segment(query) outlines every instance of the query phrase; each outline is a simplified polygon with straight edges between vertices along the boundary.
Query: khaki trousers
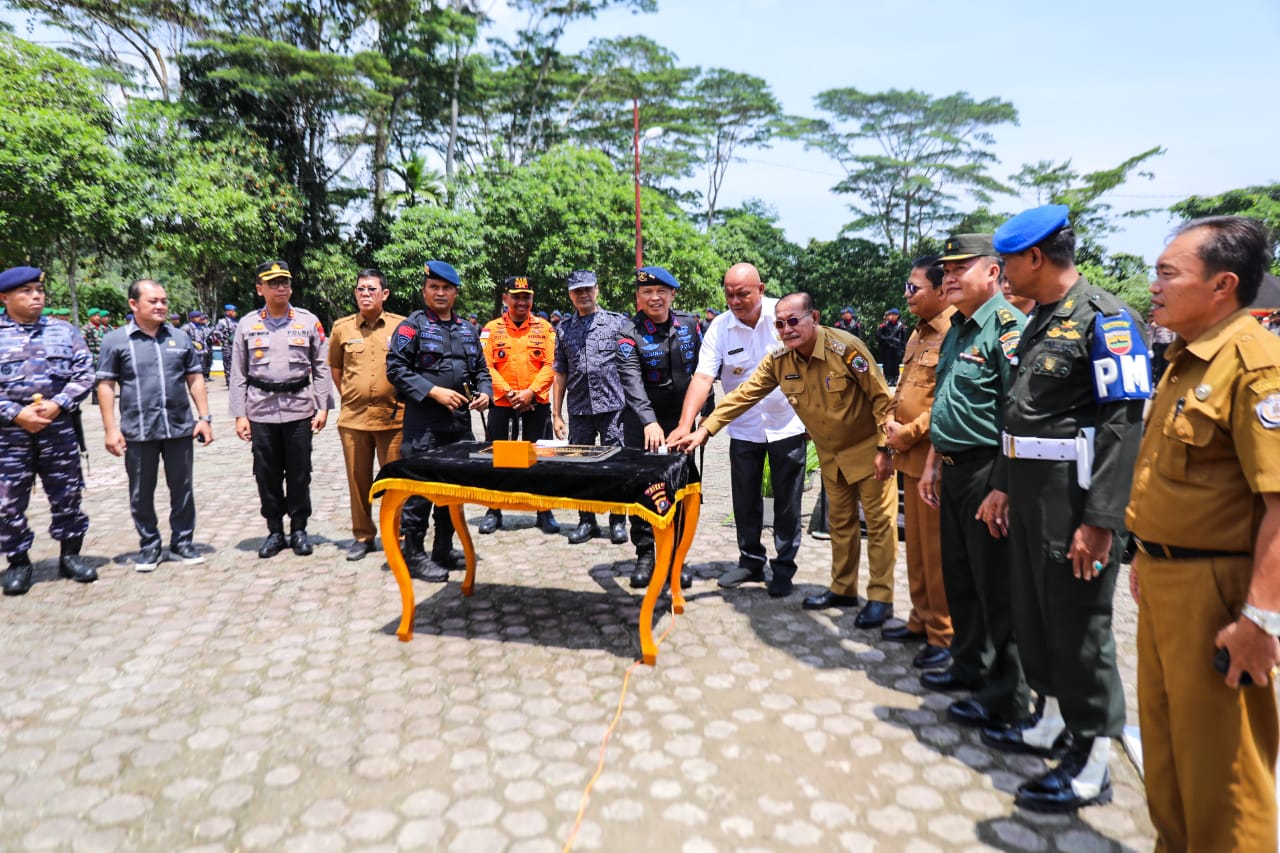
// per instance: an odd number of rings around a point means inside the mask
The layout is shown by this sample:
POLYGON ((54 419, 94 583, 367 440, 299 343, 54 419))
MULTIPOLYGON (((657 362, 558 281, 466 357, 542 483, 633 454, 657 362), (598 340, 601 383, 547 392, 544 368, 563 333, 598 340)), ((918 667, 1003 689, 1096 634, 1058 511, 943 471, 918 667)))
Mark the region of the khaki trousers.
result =
POLYGON ((903 473, 906 560, 912 609, 907 621, 908 629, 915 632, 925 632, 930 645, 946 648, 950 646, 953 630, 942 573, 940 511, 921 500, 918 491, 919 479, 903 473))
POLYGON ((870 600, 893 603, 893 574, 897 549, 897 493, 896 476, 881 482, 872 475, 853 483, 848 482, 837 468, 834 479, 824 475, 823 479, 827 494, 832 556, 832 574, 831 591, 840 595, 857 596, 860 555, 860 532, 857 505, 861 501, 867 527, 869 574, 866 597, 870 600))
POLYGON ((1140 553, 1135 558, 1141 593, 1138 630, 1138 695, 1148 809, 1158 835, 1157 851, 1273 851, 1277 849, 1276 761, 1280 740, 1275 686, 1231 689, 1211 666, 1216 632, 1235 619, 1246 597, 1251 573, 1251 557, 1190 560, 1157 560, 1140 553))
POLYGON ((372 543, 378 530, 371 516, 371 504, 369 493, 373 480, 373 466, 375 455, 380 466, 399 459, 403 431, 398 429, 373 431, 339 427, 338 430, 343 450, 348 479, 353 535, 358 540, 372 543))

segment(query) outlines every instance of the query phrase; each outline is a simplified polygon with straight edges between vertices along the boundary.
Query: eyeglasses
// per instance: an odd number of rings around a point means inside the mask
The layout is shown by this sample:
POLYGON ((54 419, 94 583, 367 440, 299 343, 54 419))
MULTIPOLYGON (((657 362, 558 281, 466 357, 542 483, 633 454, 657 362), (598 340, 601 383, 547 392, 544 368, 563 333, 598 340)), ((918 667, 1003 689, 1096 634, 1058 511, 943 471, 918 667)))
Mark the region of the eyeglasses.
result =
POLYGON ((271 289, 291 289, 292 286, 291 281, 287 280, 261 281, 262 286, 271 289))
POLYGON ((369 294, 375 294, 381 292, 381 288, 375 287, 358 287, 354 289, 356 293, 369 294))
POLYGON ((781 320, 775 319, 774 324, 776 329, 780 330, 788 326, 794 328, 800 323, 803 318, 801 315, 796 315, 790 317, 785 320, 781 320))

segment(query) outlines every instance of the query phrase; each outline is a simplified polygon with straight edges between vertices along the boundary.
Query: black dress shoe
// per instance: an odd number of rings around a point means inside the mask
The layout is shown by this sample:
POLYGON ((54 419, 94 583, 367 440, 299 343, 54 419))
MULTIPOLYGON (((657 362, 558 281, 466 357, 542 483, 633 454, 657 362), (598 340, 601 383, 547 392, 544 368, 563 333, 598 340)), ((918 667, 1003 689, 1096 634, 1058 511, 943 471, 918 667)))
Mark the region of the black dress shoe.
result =
POLYGON ((271 532, 264 541, 258 552, 260 558, 269 558, 273 557, 282 551, 287 546, 287 540, 282 532, 271 532))
POLYGON ((492 534, 501 527, 502 521, 502 516, 500 511, 488 510, 478 527, 479 534, 485 535, 492 534))
POLYGON ((859 600, 857 596, 841 595, 827 590, 819 594, 805 598, 802 604, 803 609, 814 610, 835 607, 850 607, 857 606, 859 600))
POLYGON ((682 569, 680 573, 680 581, 681 589, 689 589, 692 585, 693 581, 693 577, 691 573, 682 569))
POLYGON ((910 641, 920 641, 925 640, 927 635, 923 632, 918 632, 910 630, 906 623, 899 625, 889 626, 882 629, 881 634, 882 639, 886 640, 903 642, 910 641))
POLYGON ((920 677, 921 686, 931 689, 944 692, 959 690, 974 690, 981 686, 980 680, 963 677, 956 673, 954 666, 945 670, 924 672, 920 677))
POLYGON ((621 521, 617 521, 610 524, 610 540, 612 544, 625 544, 628 540, 625 522, 621 521))
POLYGON ((447 569, 437 564, 430 559, 425 552, 419 550, 406 555, 406 564, 410 577, 434 583, 447 581, 448 577, 447 569))
POLYGON ((299 556, 310 556, 313 552, 313 547, 310 542, 307 534, 305 530, 295 530, 290 533, 289 544, 295 554, 299 556))
POLYGON ((26 553, 10 557, 8 569, 0 577, 0 588, 5 596, 15 596, 27 594, 32 585, 33 567, 26 553))
POLYGON ((635 568, 630 577, 630 586, 633 588, 643 588, 647 587, 652 577, 655 562, 655 558, 653 554, 637 555, 635 568))
POLYGON ((429 559, 435 564, 447 570, 453 570, 465 568, 465 554, 462 550, 456 549, 450 549, 446 551, 438 551, 433 549, 429 559))
POLYGON ((373 549, 373 543, 356 539, 348 548, 346 552, 346 559, 349 561, 356 561, 364 559, 373 549))
POLYGON ((60 557, 59 562, 59 575, 64 578, 68 578, 80 583, 94 583, 98 578, 97 571, 78 554, 67 554, 60 557))
POLYGON ((936 669, 949 665, 951 661, 951 655, 949 649, 931 645, 926 645, 913 659, 912 664, 915 668, 924 669, 936 669))
POLYGON ((882 626, 893 614, 893 605, 887 602, 875 601, 868 601, 859 613, 855 620, 855 627, 861 629, 868 629, 882 626))
POLYGON ((585 522, 580 522, 574 530, 569 534, 568 539, 569 544, 580 544, 601 535, 601 530, 597 523, 585 522))
POLYGON ((947 708, 947 718, 954 723, 971 727, 982 728, 992 727, 1001 725, 1001 720, 991 713, 990 709, 977 700, 973 698, 953 701, 947 708))
POLYGON ((1067 813, 1092 804, 1105 804, 1111 801, 1113 793, 1109 770, 1104 769, 1101 784, 1096 792, 1079 793, 1072 783, 1085 769, 1093 744, 1094 738, 1083 738, 1074 742, 1057 767, 1034 779, 1027 781, 1018 787, 1015 794, 1015 805, 1033 811, 1051 813, 1067 813))
POLYGON ((558 534, 561 528, 551 511, 537 511, 535 527, 543 532, 547 534, 558 534))
POLYGON ((984 729, 981 734, 981 741, 988 746, 1002 751, 1033 755, 1045 758, 1061 758, 1070 748, 1073 742, 1071 731, 1064 729, 1048 749, 1024 741, 1023 733, 1039 721, 1039 716, 1032 716, 1005 726, 984 729))

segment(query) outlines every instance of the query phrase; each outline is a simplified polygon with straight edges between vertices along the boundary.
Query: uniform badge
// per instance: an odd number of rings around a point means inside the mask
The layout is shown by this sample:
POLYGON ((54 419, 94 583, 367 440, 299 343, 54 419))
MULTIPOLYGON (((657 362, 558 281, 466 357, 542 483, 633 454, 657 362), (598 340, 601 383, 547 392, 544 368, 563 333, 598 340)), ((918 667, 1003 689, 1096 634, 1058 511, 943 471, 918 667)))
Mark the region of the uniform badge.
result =
POLYGON ((304 337, 299 337, 297 338, 293 338, 290 340, 290 344, 296 346, 305 346, 307 343, 307 339, 304 337))
POLYGON ((261 323, 257 323, 252 326, 252 330, 257 331, 261 330, 265 330, 265 325, 261 323))
POLYGON ((1194 389, 1193 394, 1198 401, 1203 402, 1209 397, 1212 391, 1212 387, 1207 384, 1200 384, 1194 389))
POLYGON ((1280 394, 1272 394, 1257 405, 1256 410, 1261 424, 1268 429, 1280 428, 1280 394))
POLYGON ((1132 332, 1127 321, 1104 320, 1102 327, 1105 346, 1112 353, 1118 355, 1126 355, 1132 350, 1133 344, 1132 332))
POLYGON ((261 359, 264 355, 263 350, 256 350, 254 353, 254 358, 261 359))
POLYGON ((1006 358, 1012 360, 1020 341, 1021 333, 1018 329, 1014 329, 1000 336, 999 340, 1003 352, 1006 358))
MULTIPOLYGON (((176 342, 174 340, 170 339, 168 342, 168 346, 172 348, 176 346, 176 342)), ((198 344, 197 347, 198 349, 198 344)))
POLYGON ((865 358, 860 355, 856 355, 849 364, 853 370, 859 373, 863 373, 867 372, 869 368, 869 364, 865 358))
POLYGON ((733 369, 733 375, 737 376, 743 374, 745 369, 741 367, 737 367, 733 369))
POLYGON ((290 327, 296 330, 300 330, 303 329, 303 325, 299 323, 295 323, 290 327))

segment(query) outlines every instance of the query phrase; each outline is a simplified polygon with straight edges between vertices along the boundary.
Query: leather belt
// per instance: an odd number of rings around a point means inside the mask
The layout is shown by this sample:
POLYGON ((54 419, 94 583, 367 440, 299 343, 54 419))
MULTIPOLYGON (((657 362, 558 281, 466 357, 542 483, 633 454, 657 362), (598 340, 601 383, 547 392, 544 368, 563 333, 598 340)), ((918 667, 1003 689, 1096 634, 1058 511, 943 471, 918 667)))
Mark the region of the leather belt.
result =
POLYGON ((1215 550, 1205 550, 1166 545, 1142 540, 1135 536, 1134 540, 1139 550, 1144 554, 1155 559, 1175 560, 1250 557, 1250 553, 1215 550))
POLYGON ((1045 438, 1013 436, 1007 433, 1002 433, 1002 452, 1005 457, 1030 460, 1071 461, 1078 459, 1076 438, 1045 438))
POLYGON ((935 451, 935 455, 945 464, 950 466, 967 464, 977 461, 987 461, 998 454, 997 448, 991 447, 982 447, 943 454, 935 451))
POLYGON ((246 382, 249 386, 272 393, 295 393, 307 387, 312 381, 309 375, 299 379, 276 382, 258 379, 254 377, 246 377, 246 382))

